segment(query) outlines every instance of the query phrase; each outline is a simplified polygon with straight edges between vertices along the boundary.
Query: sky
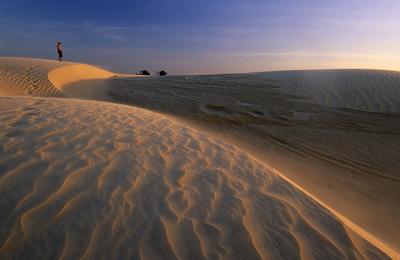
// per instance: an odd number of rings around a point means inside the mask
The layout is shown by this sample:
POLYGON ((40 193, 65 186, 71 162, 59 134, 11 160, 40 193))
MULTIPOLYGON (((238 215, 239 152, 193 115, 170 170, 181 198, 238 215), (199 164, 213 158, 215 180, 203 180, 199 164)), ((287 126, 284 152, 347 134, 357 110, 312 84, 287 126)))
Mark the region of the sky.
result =
POLYGON ((115 72, 132 73, 144 69, 151 71, 165 70, 171 74, 199 74, 245 72, 298 69, 362 68, 400 70, 400 1, 396 0, 198 0, 160 0, 156 1, 110 0, 51 1, 47 0, 0 0, 0 56, 16 56, 55 59, 57 55, 55 45, 58 40, 63 42, 65 60, 94 64, 115 72))

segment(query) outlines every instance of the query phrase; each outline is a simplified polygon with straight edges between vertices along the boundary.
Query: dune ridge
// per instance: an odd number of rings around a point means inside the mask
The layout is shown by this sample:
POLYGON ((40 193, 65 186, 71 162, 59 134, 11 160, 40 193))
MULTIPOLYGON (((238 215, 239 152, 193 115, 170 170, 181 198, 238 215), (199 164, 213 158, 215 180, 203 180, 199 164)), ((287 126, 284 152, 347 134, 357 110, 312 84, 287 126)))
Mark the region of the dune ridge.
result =
POLYGON ((61 90, 67 85, 73 83, 80 81, 96 79, 107 79, 115 75, 114 74, 105 70, 98 68, 94 66, 83 64, 75 64, 71 65, 58 67, 52 70, 48 73, 48 77, 50 81, 53 85, 61 90))
POLYGON ((48 79, 47 74, 54 69, 60 67, 69 65, 72 63, 64 62, 56 62, 48 60, 40 59, 9 57, 0 57, 0 95, 7 95, 12 94, 17 95, 40 96, 45 96, 62 97, 65 95, 55 87, 48 79))
MULTIPOLYGON (((400 256, 397 251, 364 230, 354 226, 330 207, 283 175, 235 147, 179 123, 175 119, 141 109, 98 102, 9 97, 2 99, 1 118, 6 131, 0 137, 0 153, 6 156, 0 160, 0 188, 12 201, 0 200, 1 208, 10 209, 4 215, 11 230, 4 223, 0 237, 1 247, 0 254, 22 257, 17 248, 41 258, 73 258, 81 256, 87 259, 106 252, 123 252, 121 257, 158 258, 160 253, 170 258, 237 258, 245 255, 251 258, 343 258, 354 259, 373 258, 386 259, 385 253, 395 259, 400 256), (130 198, 136 188, 152 206, 143 206, 143 201, 130 198), (46 257, 34 245, 56 247, 46 257), (175 155, 170 157, 171 147, 176 147, 185 163, 176 162, 175 155), (202 212, 208 212, 215 207, 219 208, 212 222, 202 212), (78 221, 88 208, 91 213, 84 222, 88 227, 82 227, 78 221), (9 189, 8 184, 22 185, 21 195, 9 189), (108 243, 103 234, 110 234, 111 240, 105 249, 100 248, 100 243, 108 243), (85 244, 76 245, 80 231, 84 234, 85 244), (224 200, 232 201, 232 207, 225 213, 224 200), (69 150, 67 159, 70 163, 56 156, 69 150), (52 181, 59 184, 57 191, 48 186, 52 181), (45 224, 39 216, 51 219, 52 225, 45 224), (206 193, 200 193, 206 186, 216 188, 218 192, 208 189, 206 193), (70 216, 63 222, 53 226, 66 215, 70 216), (31 179, 33 183, 21 183, 24 178, 31 179), (150 223, 142 219, 148 215, 152 216, 150 223), (135 236, 143 233, 145 238, 141 240, 135 236), (134 246, 128 247, 127 241, 134 241, 134 246), (97 216, 104 213, 107 217, 103 220, 97 216), (53 171, 61 172, 60 176, 54 176, 53 171), (30 171, 44 173, 27 175, 30 171), (78 232, 73 222, 82 229, 78 232), (161 232, 162 239, 154 235, 161 232), (194 179, 200 182, 185 182, 194 179), (153 186, 161 189, 152 190, 153 186)), ((89 65, 17 58, 0 58, 0 95, 33 95, 104 100, 140 105, 163 113, 177 110, 200 115, 187 104, 195 105, 203 100, 210 101, 207 95, 192 96, 185 93, 200 84, 209 85, 221 92, 226 79, 223 75, 212 77, 172 77, 168 79, 131 79, 89 65), (189 84, 187 90, 181 84, 189 84)), ((259 121, 290 125, 288 119, 302 122, 314 119, 316 106, 308 112, 301 106, 294 112, 286 112, 278 107, 268 113, 248 101, 232 99, 236 106, 250 111, 235 112, 236 107, 204 103, 199 106, 200 113, 205 113, 208 121, 223 116, 232 124, 240 117, 250 118, 252 123, 259 121)), ((263 74, 257 78, 252 75, 234 75, 231 84, 253 84, 263 80, 273 85, 280 80, 271 80, 263 74)), ((282 102, 281 90, 286 91, 278 85, 269 102, 271 108, 282 102)), ((291 101, 282 105, 293 106, 291 101)), ((388 106, 391 113, 395 106, 388 106)))
POLYGON ((374 235, 369 232, 339 212, 322 201, 312 194, 307 191, 291 180, 282 173, 277 170, 272 168, 272 171, 277 174, 286 181, 295 187, 327 209, 336 217, 341 221, 349 228, 365 239, 379 248, 393 259, 396 259, 400 257, 400 253, 389 245, 382 241, 374 235))
POLYGON ((5 57, 0 57, 0 95, 7 95, 41 96, 58 97, 66 97, 105 100, 109 100, 107 92, 107 84, 106 80, 112 78, 115 74, 91 65, 68 62, 62 62, 40 59, 5 57))
MULTIPOLYGON (((400 161, 400 117, 395 113, 374 112, 323 106, 304 96, 285 93, 284 88, 279 81, 270 78, 268 73, 198 76, 178 76, 165 78, 137 79, 115 79, 109 93, 117 101, 167 114, 194 127, 233 144, 262 161, 271 165, 315 197, 367 231, 398 253, 399 247, 400 208, 396 207, 400 193, 399 177, 400 161)), ((375 95, 369 95, 366 99, 373 99, 375 95)))
POLYGON ((387 112, 400 113, 400 72, 394 71, 372 70, 317 70, 315 71, 288 71, 265 73, 264 76, 276 80, 286 93, 295 94, 306 98, 316 103, 326 106, 347 108, 373 112, 387 112))
POLYGON ((59 67, 52 70, 48 73, 48 79, 56 88, 69 97, 100 100, 109 100, 108 93, 108 85, 106 80, 111 78, 115 75, 108 71, 90 65, 82 64, 74 64, 72 65, 59 67))
POLYGON ((1 244, 0 255, 4 257, 57 258, 76 258, 111 257, 157 259, 161 258, 198 259, 208 258, 285 259, 340 259, 387 258, 384 253, 344 226, 335 216, 271 170, 231 145, 217 140, 164 116, 141 109, 99 102, 21 97, 1 97, 0 108, 1 135, 0 142, 2 149, 0 186, 1 244), (27 133, 23 139, 21 132, 27 133))

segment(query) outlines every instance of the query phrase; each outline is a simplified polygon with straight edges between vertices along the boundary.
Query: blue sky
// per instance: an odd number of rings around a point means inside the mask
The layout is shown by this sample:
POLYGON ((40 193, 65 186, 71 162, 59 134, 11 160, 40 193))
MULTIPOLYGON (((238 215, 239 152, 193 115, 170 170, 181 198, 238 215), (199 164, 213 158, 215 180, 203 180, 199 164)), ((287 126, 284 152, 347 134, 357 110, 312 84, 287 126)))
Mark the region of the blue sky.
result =
POLYGON ((339 68, 376 68, 400 70, 400 0, 338 0, 332 1, 318 0, 232 0, 196 1, 191 0, 127 1, 96 1, 0 0, 0 56, 23 56, 56 59, 55 42, 60 39, 64 45, 66 60, 84 62, 98 65, 117 72, 135 72, 143 68, 153 71, 163 69, 175 74, 190 74, 257 71, 292 69, 339 68))

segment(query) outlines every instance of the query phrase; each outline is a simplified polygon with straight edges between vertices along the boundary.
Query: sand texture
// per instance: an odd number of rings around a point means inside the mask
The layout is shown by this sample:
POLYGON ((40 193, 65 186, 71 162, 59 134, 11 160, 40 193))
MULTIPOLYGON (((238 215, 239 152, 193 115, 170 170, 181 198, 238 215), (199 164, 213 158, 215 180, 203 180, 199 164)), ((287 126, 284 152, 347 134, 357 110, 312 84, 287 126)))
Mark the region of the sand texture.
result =
POLYGON ((0 119, 2 131, 0 140, 2 149, 0 186, 1 196, 1 256, 45 258, 64 258, 68 259, 101 257, 108 260, 112 257, 153 259, 168 258, 196 259, 207 258, 251 259, 268 258, 278 259, 301 258, 333 259, 371 257, 383 257, 382 253, 344 227, 334 216, 261 164, 231 145, 217 141, 160 115, 139 109, 99 103, 27 98, 1 98, 1 112, 0 119))
MULTIPOLYGON (((336 210, 399 252, 400 238, 400 208, 398 203, 400 196, 400 115, 395 112, 380 112, 325 106, 311 100, 311 97, 287 93, 287 87, 268 73, 252 74, 200 76, 136 79, 114 79, 110 92, 114 100, 164 113, 235 145, 262 161, 268 163, 323 202, 336 210)), ((370 103, 375 103, 373 91, 363 97, 370 103)), ((345 75, 349 71, 342 71, 345 75)))
POLYGON ((400 125, 395 72, 373 71, 322 71, 263 73, 228 75, 152 77, 138 78, 128 75, 118 75, 90 65, 23 58, 0 58, 0 220, 0 258, 17 259, 293 259, 399 259, 400 209, 398 203, 400 195, 400 125), (318 94, 320 84, 328 87, 318 94), (369 89, 361 94, 361 88, 369 89))
POLYGON ((53 70, 48 73, 48 78, 51 83, 67 96, 73 98, 79 98, 99 100, 109 100, 107 85, 108 81, 106 80, 114 77, 113 73, 100 69, 96 67, 84 64, 74 64, 72 65, 59 67, 53 70))
POLYGON ((66 96, 48 80, 48 73, 53 70, 60 67, 71 65, 71 63, 65 62, 59 63, 52 61, 39 59, 19 58, 0 57, 0 95, 18 95, 41 96, 52 96, 61 97, 66 96))
POLYGON ((57 62, 46 60, 22 58, 12 58, 0 57, 0 95, 7 95, 45 96, 54 97, 65 97, 104 100, 108 100, 107 83, 107 79, 113 78, 114 74, 110 72, 91 65, 71 63, 72 62, 57 62))
POLYGON ((267 73, 268 78, 277 80, 287 93, 299 95, 308 98, 314 102, 322 105, 334 107, 341 107, 366 111, 375 112, 395 112, 400 113, 400 72, 393 71, 365 70, 323 70, 319 71, 294 71, 267 73))

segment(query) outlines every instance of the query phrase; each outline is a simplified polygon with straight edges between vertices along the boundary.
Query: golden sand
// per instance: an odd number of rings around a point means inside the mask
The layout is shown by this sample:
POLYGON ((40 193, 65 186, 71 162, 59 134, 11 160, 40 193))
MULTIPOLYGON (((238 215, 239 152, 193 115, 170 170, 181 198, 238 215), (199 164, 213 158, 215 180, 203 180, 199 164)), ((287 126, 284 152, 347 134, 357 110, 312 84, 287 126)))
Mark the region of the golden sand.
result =
MULTIPOLYGON (((281 137, 296 145, 286 151, 300 151, 289 130, 298 123, 305 127, 315 114, 329 118, 337 111, 318 111, 312 104, 313 111, 305 111, 306 105, 297 113, 268 118, 269 114, 243 101, 233 106, 199 93, 194 97, 187 93, 185 85, 201 86, 215 79, 188 77, 173 79, 128 79, 89 65, 20 58, 0 58, 0 202, 0 256, 8 258, 33 258, 92 259, 100 256, 104 258, 185 259, 376 259, 399 258, 396 240, 391 235, 378 232, 379 217, 366 219, 341 207, 345 188, 355 189, 360 194, 372 185, 380 187, 379 177, 365 177, 365 184, 362 189, 357 174, 353 182, 339 166, 333 166, 338 178, 332 178, 321 165, 320 172, 310 175, 295 157, 286 161, 274 154, 254 149, 258 132, 250 132, 254 139, 242 134, 251 129, 242 125, 266 125, 270 127, 281 127, 284 122, 287 130, 279 128, 281 137), (154 112, 136 107, 82 99, 107 100, 128 103, 150 108, 154 112), (297 176, 276 161, 298 165, 297 176), (334 200, 327 184, 339 189, 334 200), (233 142, 238 137, 247 138, 248 147, 239 141, 233 142), (342 191, 336 179, 347 182, 342 191), (321 191, 325 190, 330 197, 324 197, 321 191)), ((354 196, 353 207, 363 213, 364 204, 384 209, 384 205, 362 195, 354 196)), ((386 210, 387 222, 397 231, 396 205, 392 205, 394 211, 386 210)), ((255 78, 239 75, 233 82, 250 84, 255 78)), ((218 82, 213 91, 222 91, 222 78, 215 78, 218 82)), ((271 91, 270 95, 282 102, 282 94, 271 91)), ((306 140, 310 137, 298 129, 297 137, 306 140)), ((387 171, 385 177, 396 183, 396 176, 387 171)), ((376 137, 380 136, 376 129, 373 124, 368 128, 376 137)), ((225 100, 235 100, 233 91, 229 99, 224 95, 225 100)), ((381 194, 381 198, 390 200, 390 195, 381 194)), ((317 147, 310 144, 309 151, 314 151, 317 147)), ((384 130, 384 118, 381 122, 380 131, 384 130)), ((353 139, 364 137, 354 134, 353 139)), ((351 112, 345 116, 353 119, 351 112)), ((266 139, 273 135, 270 131, 266 139)), ((313 138, 321 137, 316 133, 313 138)))

